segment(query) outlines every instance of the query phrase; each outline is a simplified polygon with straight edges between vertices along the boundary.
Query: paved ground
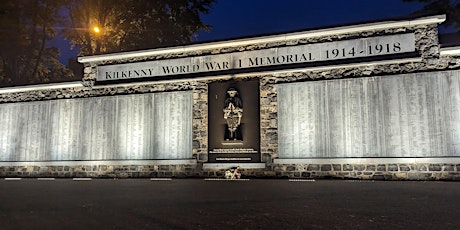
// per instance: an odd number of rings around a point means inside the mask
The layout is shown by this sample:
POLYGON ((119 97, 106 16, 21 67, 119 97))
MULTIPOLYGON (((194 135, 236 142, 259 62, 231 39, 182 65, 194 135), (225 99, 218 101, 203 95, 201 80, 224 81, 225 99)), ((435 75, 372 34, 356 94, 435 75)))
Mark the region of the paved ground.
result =
POLYGON ((29 179, 18 181, 6 181, 0 178, 0 229, 460 229, 460 182, 360 182, 328 180, 311 182, 290 182, 286 180, 214 181, 187 179, 167 181, 153 181, 141 179, 76 181, 65 179, 50 181, 40 181, 29 179))

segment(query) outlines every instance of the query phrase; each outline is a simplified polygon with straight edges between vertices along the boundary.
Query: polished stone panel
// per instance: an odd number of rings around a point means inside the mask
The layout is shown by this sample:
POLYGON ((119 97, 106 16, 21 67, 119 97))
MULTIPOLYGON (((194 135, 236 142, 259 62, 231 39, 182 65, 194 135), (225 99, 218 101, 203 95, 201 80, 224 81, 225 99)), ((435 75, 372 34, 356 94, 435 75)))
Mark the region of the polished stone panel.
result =
POLYGON ((339 80, 280 84, 278 89, 279 143, 280 158, 354 157, 427 157, 460 156, 460 71, 448 71, 446 72, 434 72, 339 80))
POLYGON ((191 140, 192 136, 191 125, 192 101, 191 92, 168 92, 164 93, 129 95, 75 99, 68 99, 8 104, 0 104, 0 124, 4 124, 0 133, 0 161, 56 161, 79 160, 127 160, 150 159, 184 159, 191 158, 192 148, 191 140))
POLYGON ((161 93, 160 96, 155 98, 154 108, 162 108, 154 110, 155 117, 154 124, 154 141, 153 150, 155 159, 176 159, 191 158, 192 146, 192 100, 191 93, 161 93))

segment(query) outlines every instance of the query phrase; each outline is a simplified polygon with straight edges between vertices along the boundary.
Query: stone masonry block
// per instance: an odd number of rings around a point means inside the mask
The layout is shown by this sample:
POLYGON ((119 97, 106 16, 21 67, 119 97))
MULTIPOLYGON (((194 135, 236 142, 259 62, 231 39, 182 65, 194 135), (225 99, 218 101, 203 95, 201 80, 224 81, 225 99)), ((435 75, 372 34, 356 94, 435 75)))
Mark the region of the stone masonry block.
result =
POLYGON ((427 168, 425 164, 418 164, 420 165, 416 165, 416 170, 419 171, 427 171, 427 168))
POLYGON ((321 165, 321 171, 331 171, 332 170, 332 166, 329 164, 323 164, 325 165, 321 165))
POLYGON ((399 165, 400 172, 401 171, 410 171, 411 170, 409 166, 404 164, 403 164, 399 165))
POLYGON ((376 166, 374 165, 367 165, 366 167, 366 171, 376 171, 376 166))
POLYGON ((349 164, 344 164, 343 167, 343 171, 353 171, 353 166, 349 164))
POLYGON ((320 167, 319 166, 318 164, 310 164, 309 166, 308 164, 307 171, 318 171, 320 167))
POLYGON ((342 165, 340 164, 333 164, 332 166, 334 171, 342 171, 342 165))
POLYGON ((442 169, 441 165, 437 164, 430 164, 429 167, 429 171, 441 171, 442 169))
POLYGON ((444 164, 442 167, 442 171, 455 171, 455 166, 452 164, 444 164))
POLYGON ((365 168, 365 166, 363 165, 354 165, 354 170, 357 171, 363 171, 365 168))
POLYGON ((290 166, 287 166, 286 171, 295 171, 296 167, 292 165, 288 165, 290 166))
POLYGON ((169 165, 160 165, 159 168, 159 170, 164 171, 170 170, 169 165))
POLYGON ((388 167, 388 171, 398 171, 398 165, 396 164, 389 164, 388 167))

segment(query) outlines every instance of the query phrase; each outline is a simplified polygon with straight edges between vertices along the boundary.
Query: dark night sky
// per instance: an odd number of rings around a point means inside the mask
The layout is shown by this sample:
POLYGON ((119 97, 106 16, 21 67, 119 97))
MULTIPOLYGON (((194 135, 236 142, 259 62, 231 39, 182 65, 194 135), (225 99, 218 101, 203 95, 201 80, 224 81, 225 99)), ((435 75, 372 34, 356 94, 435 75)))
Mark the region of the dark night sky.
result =
POLYGON ((406 3, 401 0, 301 0, 220 0, 214 6, 213 10, 207 15, 203 15, 203 21, 212 25, 213 29, 208 33, 203 32, 199 34, 197 41, 203 41, 219 39, 219 40, 244 36, 251 36, 261 34, 286 32, 296 30, 311 29, 321 27, 326 27, 345 24, 351 24, 373 20, 383 20, 391 18, 404 16, 421 8, 424 5, 417 2, 406 3))
MULTIPOLYGON (((421 8, 424 5, 417 2, 412 2, 408 3, 401 0, 285 0, 218 0, 209 14, 202 17, 204 22, 212 26, 211 32, 200 32, 194 40, 196 42, 200 42, 229 39, 234 38, 252 36, 271 33, 279 33, 300 30, 305 30, 323 27, 329 27, 346 24, 356 24, 367 21, 384 20, 398 17, 402 17, 421 8)), ((70 57, 76 56, 76 51, 70 51, 66 41, 59 41, 63 56, 61 58, 62 62, 70 57)))

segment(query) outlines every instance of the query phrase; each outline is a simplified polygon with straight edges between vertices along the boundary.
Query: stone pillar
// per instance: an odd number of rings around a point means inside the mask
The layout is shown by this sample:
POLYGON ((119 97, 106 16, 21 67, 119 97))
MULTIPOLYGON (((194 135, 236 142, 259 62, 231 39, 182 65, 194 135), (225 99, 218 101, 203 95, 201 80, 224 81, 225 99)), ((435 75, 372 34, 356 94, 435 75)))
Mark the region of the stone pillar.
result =
POLYGON ((275 83, 275 77, 262 77, 260 80, 260 134, 261 152, 262 162, 269 164, 273 163, 273 159, 278 157, 278 126, 277 121, 278 117, 277 110, 277 87, 275 83))
POLYGON ((96 79, 96 64, 92 63, 85 63, 84 67, 83 74, 82 82, 83 86, 92 88, 94 86, 96 79))
POLYGON ((193 144, 193 151, 192 149, 193 157, 195 158, 200 162, 206 162, 208 159, 208 96, 208 85, 205 83, 199 82, 196 86, 193 91, 193 106, 192 110, 193 118, 193 123, 192 132, 193 136, 192 140, 193 144))
POLYGON ((414 30, 415 37, 415 42, 416 42, 415 46, 417 50, 421 56, 425 64, 427 69, 438 69, 444 66, 439 63, 440 50, 440 46, 438 38, 438 29, 436 24, 427 25, 418 27, 414 30))

